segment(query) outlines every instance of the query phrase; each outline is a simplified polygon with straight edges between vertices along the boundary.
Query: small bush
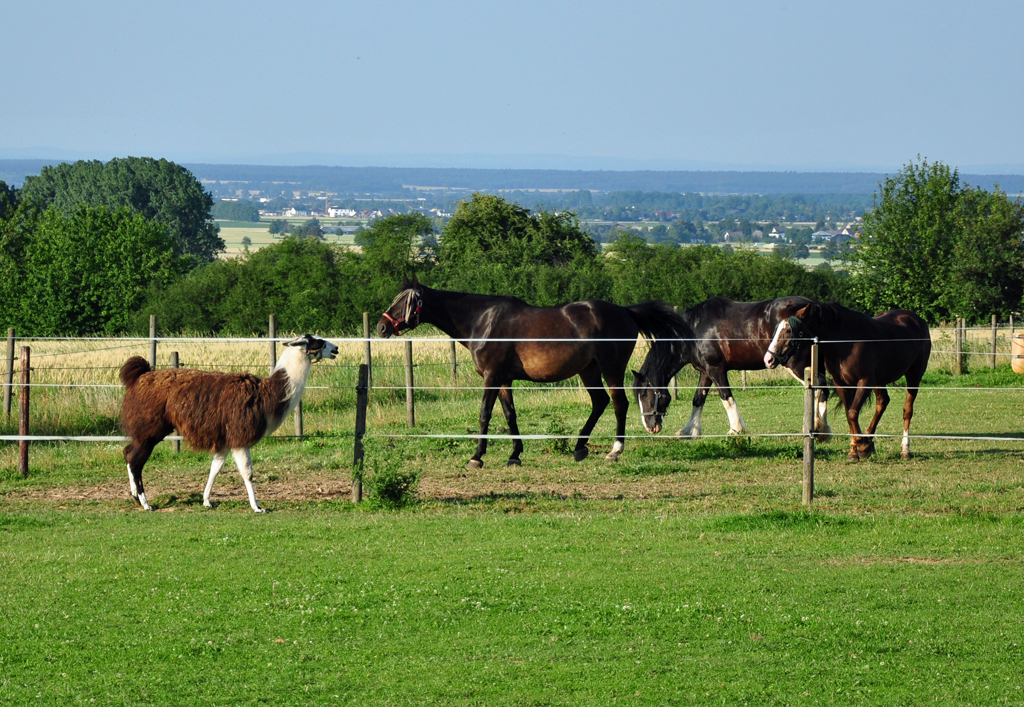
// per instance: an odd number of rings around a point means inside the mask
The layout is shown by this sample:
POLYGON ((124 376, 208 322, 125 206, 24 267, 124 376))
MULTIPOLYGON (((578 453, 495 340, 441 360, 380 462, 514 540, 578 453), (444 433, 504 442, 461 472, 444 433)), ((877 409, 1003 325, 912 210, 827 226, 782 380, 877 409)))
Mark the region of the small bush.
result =
POLYGON ((395 509, 413 505, 416 501, 416 491, 420 477, 420 470, 405 470, 405 460, 391 441, 367 440, 365 446, 365 456, 361 473, 364 486, 368 492, 368 502, 373 508, 395 509))
POLYGON ((567 455, 571 453, 571 440, 563 435, 571 435, 572 431, 568 427, 562 418, 558 415, 552 415, 548 420, 545 429, 545 434, 550 435, 561 435, 562 437, 547 440, 548 442, 547 448, 550 453, 557 455, 567 455))

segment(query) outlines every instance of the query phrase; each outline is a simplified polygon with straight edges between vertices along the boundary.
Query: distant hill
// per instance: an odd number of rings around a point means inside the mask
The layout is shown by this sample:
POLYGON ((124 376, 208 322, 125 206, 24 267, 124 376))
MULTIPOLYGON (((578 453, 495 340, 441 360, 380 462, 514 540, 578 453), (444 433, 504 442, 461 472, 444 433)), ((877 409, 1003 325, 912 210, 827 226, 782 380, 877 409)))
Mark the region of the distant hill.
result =
MULTIPOLYGON (((671 192, 724 194, 872 194, 886 175, 882 173, 852 172, 750 172, 728 171, 630 171, 416 168, 400 168, 184 164, 213 192, 247 188, 264 192, 283 189, 329 191, 335 194, 371 194, 379 196, 409 196, 405 188, 410 186, 449 190, 565 190, 671 192)), ((58 160, 0 160, 0 180, 20 186, 26 176, 38 174, 44 165, 59 163, 58 160)), ((1024 175, 978 175, 962 174, 961 178, 969 184, 991 190, 996 183, 1009 194, 1024 194, 1024 175)))

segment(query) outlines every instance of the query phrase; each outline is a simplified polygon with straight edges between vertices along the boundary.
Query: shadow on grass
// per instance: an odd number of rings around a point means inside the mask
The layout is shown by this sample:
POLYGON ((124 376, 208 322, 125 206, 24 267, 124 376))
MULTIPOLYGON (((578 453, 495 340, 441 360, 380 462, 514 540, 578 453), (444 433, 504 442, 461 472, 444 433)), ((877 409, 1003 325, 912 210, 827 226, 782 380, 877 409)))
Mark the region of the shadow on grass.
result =
POLYGON ((826 528, 832 530, 840 529, 844 530, 863 525, 864 521, 848 517, 827 515, 817 512, 776 510, 767 513, 734 515, 716 520, 711 524, 714 530, 729 532, 746 532, 772 530, 799 530, 814 531, 826 528))

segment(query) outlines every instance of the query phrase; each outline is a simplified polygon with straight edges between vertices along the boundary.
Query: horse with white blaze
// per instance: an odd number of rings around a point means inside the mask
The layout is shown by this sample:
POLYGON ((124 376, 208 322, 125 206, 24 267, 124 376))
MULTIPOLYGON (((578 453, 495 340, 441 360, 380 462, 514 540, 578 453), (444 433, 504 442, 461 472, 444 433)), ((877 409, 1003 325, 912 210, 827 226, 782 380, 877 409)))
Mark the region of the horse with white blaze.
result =
POLYGON ((204 506, 211 507, 210 496, 213 484, 230 450, 246 487, 253 512, 264 512, 255 499, 250 447, 266 435, 272 433, 301 401, 312 363, 324 358, 334 358, 339 350, 334 343, 306 334, 284 344, 284 350, 270 376, 262 379, 249 374, 179 369, 153 370, 148 361, 138 356, 129 358, 118 373, 126 391, 121 410, 121 427, 132 442, 123 449, 129 475, 131 494, 145 510, 151 510, 143 488, 142 471, 155 446, 176 428, 195 450, 209 450, 214 456, 203 498, 204 506))

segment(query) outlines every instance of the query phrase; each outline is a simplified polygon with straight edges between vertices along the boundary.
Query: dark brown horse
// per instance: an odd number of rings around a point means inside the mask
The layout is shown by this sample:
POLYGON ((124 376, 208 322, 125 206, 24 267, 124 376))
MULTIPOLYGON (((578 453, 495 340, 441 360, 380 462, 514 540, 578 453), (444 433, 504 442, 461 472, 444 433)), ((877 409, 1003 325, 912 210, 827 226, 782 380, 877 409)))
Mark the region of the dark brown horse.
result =
MULTIPOLYGON (((730 434, 745 434, 746 427, 732 393, 727 374, 729 370, 760 370, 766 367, 764 356, 778 323, 785 320, 797 310, 811 303, 809 298, 792 296, 757 302, 740 302, 721 297, 710 298, 684 311, 681 316, 694 332, 697 340, 694 346, 679 350, 681 358, 666 360, 652 349, 638 373, 634 370, 634 384, 645 428, 652 433, 659 433, 670 402, 670 396, 667 386, 670 379, 687 364, 693 365, 700 377, 693 397, 691 416, 677 436, 696 438, 700 436, 703 408, 712 383, 716 386, 730 421, 730 434)), ((822 387, 816 393, 815 429, 822 438, 828 439, 830 430, 827 419, 827 391, 823 370, 816 374, 816 384, 822 387)), ((803 381, 803 371, 810 363, 809 348, 798 349, 782 363, 797 380, 803 381)))
POLYGON ((901 450, 902 459, 910 459, 909 428, 920 382, 927 367, 931 349, 929 328, 920 317, 906 310, 892 310, 872 317, 837 304, 812 303, 796 311, 793 316, 779 323, 765 357, 765 364, 773 368, 780 359, 793 355, 795 351, 808 349, 813 338, 818 338, 820 356, 844 405, 851 433, 850 459, 866 459, 875 451, 873 436, 878 423, 890 400, 886 385, 906 376, 907 394, 903 412, 904 428, 901 450), (859 411, 873 389, 876 400, 875 412, 866 430, 862 432, 859 423, 859 411))
MULTIPOLYGON (((589 300, 551 307, 534 307, 515 297, 484 295, 431 289, 406 279, 398 296, 376 326, 383 339, 428 322, 468 348, 485 386, 479 417, 480 435, 475 453, 467 465, 469 469, 480 468, 487 446, 487 433, 495 400, 499 398, 511 435, 520 435, 512 393, 512 381, 556 382, 578 375, 590 394, 593 410, 579 433, 573 457, 578 461, 588 457, 587 439, 610 400, 616 416, 616 439, 606 459, 615 462, 623 450, 628 398, 623 388, 625 371, 639 334, 657 340, 653 348, 679 347, 682 340, 692 339, 692 331, 672 308, 660 302, 649 302, 623 307, 601 300, 589 300), (609 387, 606 393, 602 377, 609 387)), ((524 444, 517 436, 507 465, 519 465, 524 444)))

